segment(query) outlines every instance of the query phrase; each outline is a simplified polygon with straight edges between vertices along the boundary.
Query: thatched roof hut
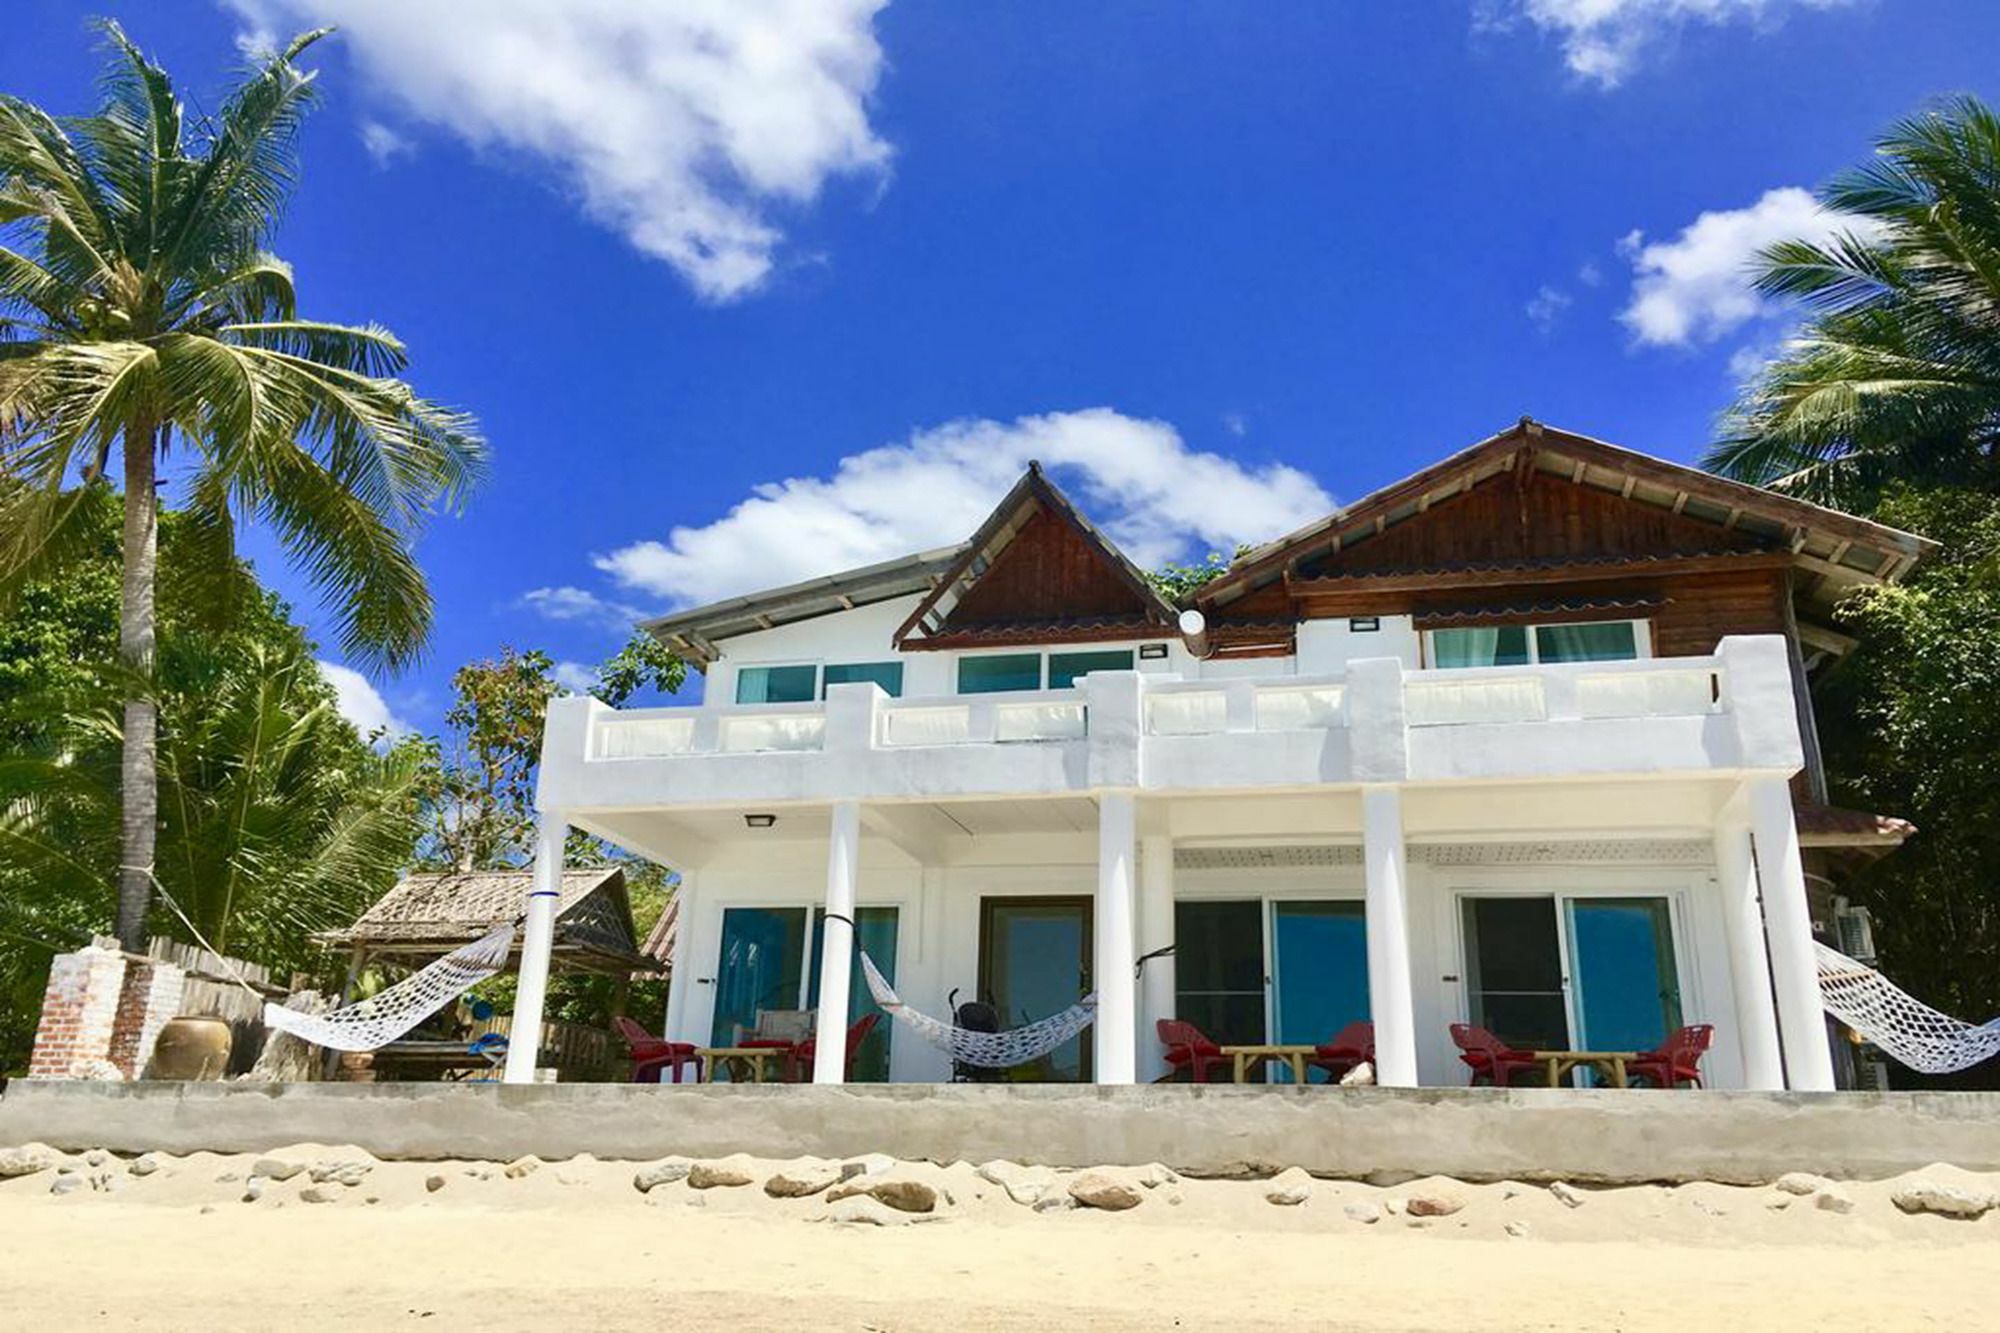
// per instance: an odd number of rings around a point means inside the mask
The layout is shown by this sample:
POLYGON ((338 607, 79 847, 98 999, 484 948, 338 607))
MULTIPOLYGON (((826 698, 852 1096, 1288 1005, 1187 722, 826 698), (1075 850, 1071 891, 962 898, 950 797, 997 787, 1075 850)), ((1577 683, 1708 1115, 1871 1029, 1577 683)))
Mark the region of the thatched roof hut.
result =
MULTIPOLYGON (((520 916, 533 877, 530 870, 424 872, 407 876, 348 927, 324 933, 320 939, 351 951, 358 961, 389 960, 418 964, 449 952, 520 916)), ((553 960, 556 965, 612 974, 657 974, 666 971, 671 961, 671 933, 656 928, 643 949, 638 942, 622 868, 565 869, 557 908, 553 960), (661 952, 652 947, 658 938, 665 938, 661 952)))

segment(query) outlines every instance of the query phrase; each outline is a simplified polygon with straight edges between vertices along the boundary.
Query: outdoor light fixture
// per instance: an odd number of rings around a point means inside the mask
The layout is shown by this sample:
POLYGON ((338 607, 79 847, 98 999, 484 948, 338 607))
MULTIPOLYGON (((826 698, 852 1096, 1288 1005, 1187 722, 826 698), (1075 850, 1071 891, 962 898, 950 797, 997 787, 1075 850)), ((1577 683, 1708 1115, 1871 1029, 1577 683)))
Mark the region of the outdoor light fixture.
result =
POLYGON ((744 815, 745 822, 748 827, 754 829, 766 829, 774 826, 777 818, 774 814, 764 813, 754 813, 744 815))

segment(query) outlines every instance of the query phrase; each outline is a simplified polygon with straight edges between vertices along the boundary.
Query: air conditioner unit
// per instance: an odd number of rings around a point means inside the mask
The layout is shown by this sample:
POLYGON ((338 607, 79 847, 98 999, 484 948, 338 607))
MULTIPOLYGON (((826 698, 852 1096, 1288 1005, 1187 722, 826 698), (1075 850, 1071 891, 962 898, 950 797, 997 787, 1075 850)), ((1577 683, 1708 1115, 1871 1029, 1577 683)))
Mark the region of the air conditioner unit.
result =
POLYGON ((1873 964, 1877 957, 1872 928, 1872 917, 1868 909, 1861 907, 1842 907, 1836 911, 1837 935, 1840 951, 1859 962, 1873 964))

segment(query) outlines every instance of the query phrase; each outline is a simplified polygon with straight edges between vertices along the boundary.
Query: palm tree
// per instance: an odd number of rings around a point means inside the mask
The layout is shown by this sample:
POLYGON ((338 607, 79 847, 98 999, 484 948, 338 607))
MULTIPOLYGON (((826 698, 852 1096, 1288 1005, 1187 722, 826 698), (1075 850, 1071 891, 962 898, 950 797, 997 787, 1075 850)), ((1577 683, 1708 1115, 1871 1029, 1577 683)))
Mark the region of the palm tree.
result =
POLYGON ((123 708, 117 935, 129 949, 142 944, 153 877, 157 814, 156 703, 146 685, 153 665, 160 464, 174 453, 185 506, 219 558, 242 521, 266 524, 331 604, 340 649, 367 667, 400 668, 422 649, 433 607, 410 542, 428 514, 458 505, 483 471, 487 451, 470 417, 421 399, 400 378, 406 351, 387 330, 300 320, 289 268, 265 249, 297 177, 297 131, 315 99, 312 76, 294 62, 325 30, 307 33, 255 63, 211 117, 188 119, 169 79, 112 24, 103 24, 110 52, 97 113, 60 120, 17 98, 0 96, 0 369, 0 580, 16 583, 61 561, 90 481, 105 475, 118 447, 124 490, 121 658, 136 683, 123 708))
POLYGON ((2000 146, 2000 117, 1977 99, 1965 96, 1895 125, 1877 144, 1877 160, 1836 177, 1819 195, 1826 208, 1854 217, 1854 227, 1823 244, 1789 241, 1767 249, 1758 260, 1757 289, 1769 295, 1803 301, 1811 314, 1800 336, 1749 385, 1727 417, 1705 463, 1717 472, 1824 502, 1863 503, 1891 478, 1992 487, 2000 482, 2000 146))

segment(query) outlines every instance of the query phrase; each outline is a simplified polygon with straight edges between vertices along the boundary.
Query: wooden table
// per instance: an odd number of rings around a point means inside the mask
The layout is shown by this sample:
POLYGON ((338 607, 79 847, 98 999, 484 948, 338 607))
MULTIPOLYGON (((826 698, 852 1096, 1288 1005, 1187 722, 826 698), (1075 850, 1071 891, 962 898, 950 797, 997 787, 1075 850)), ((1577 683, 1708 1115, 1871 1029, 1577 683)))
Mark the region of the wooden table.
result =
POLYGON ((1315 1045, 1262 1044, 1258 1045, 1226 1045, 1219 1048, 1223 1054, 1233 1058, 1233 1081, 1239 1084, 1246 1083, 1248 1070, 1252 1064, 1270 1061, 1282 1061, 1290 1067, 1295 1084, 1306 1083, 1306 1061, 1316 1054, 1317 1049, 1315 1045))
POLYGON ((1533 1051, 1534 1058, 1545 1063, 1548 1070, 1548 1085, 1552 1087, 1560 1086, 1563 1077, 1577 1066, 1588 1066, 1605 1071, 1613 1087, 1624 1088, 1628 1086, 1626 1067, 1628 1062, 1637 1058, 1638 1052, 1544 1051, 1533 1051))
MULTIPOLYGON (((753 1081, 760 1084, 767 1081, 767 1067, 770 1060, 788 1057, 790 1047, 768 1046, 733 1046, 727 1047, 697 1048, 695 1054, 704 1061, 704 1081, 714 1083, 721 1061, 748 1063, 753 1081)), ((731 1081, 741 1081, 735 1078, 733 1069, 731 1081)))

